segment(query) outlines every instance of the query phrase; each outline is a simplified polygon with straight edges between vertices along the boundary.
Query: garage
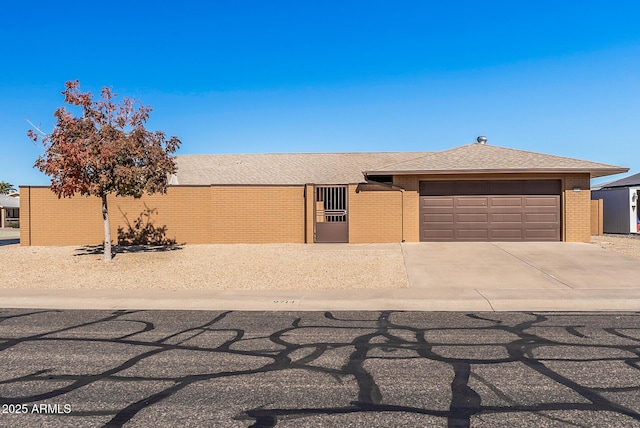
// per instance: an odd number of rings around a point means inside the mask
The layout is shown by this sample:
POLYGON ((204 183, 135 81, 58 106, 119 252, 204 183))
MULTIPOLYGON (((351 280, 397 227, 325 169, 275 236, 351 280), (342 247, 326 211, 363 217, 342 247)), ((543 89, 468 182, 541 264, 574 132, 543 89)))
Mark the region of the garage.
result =
POLYGON ((420 181, 420 241, 561 241, 561 208, 560 204, 561 184, 560 180, 459 180, 455 181, 420 181))

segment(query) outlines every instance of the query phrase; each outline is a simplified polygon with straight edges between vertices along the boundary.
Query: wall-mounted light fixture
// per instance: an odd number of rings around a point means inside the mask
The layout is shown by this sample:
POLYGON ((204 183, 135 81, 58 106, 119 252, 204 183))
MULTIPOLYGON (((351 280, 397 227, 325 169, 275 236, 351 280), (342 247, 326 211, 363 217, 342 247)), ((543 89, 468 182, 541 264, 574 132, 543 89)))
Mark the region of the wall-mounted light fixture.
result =
POLYGON ((573 189, 574 192, 580 192, 582 190, 581 187, 577 186, 574 186, 573 189))

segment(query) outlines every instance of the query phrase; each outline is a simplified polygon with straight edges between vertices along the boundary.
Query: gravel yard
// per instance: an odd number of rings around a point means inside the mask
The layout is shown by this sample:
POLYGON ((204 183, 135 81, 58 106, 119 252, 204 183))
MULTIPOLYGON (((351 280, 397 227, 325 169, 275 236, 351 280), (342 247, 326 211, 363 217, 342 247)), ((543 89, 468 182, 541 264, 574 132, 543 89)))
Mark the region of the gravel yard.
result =
POLYGON ((213 289, 261 290, 268 289, 337 289, 408 288, 408 278, 399 244, 372 245, 238 244, 221 245, 187 245, 172 251, 118 253, 111 263, 103 262, 99 254, 88 254, 79 247, 24 247, 17 245, 0 246, 0 258, 2 265, 0 272, 0 283, 2 288, 73 289, 213 289))
POLYGON ((640 235, 613 235, 610 234, 602 236, 592 236, 591 243, 605 249, 638 259, 640 259, 640 235))
MULTIPOLYGON (((2 265, 0 272, 0 288, 64 289, 153 289, 176 290, 186 289, 214 290, 218 289, 255 290, 280 289, 351 289, 408 288, 408 281, 400 244, 369 245, 293 244, 227 244, 223 245, 186 245, 174 251, 145 251, 118 253, 110 264, 103 262, 100 255, 79 247, 24 247, 17 245, 0 245, 0 258, 2 265)), ((640 259, 640 237, 623 235, 592 236, 592 244, 632 257, 640 259)))

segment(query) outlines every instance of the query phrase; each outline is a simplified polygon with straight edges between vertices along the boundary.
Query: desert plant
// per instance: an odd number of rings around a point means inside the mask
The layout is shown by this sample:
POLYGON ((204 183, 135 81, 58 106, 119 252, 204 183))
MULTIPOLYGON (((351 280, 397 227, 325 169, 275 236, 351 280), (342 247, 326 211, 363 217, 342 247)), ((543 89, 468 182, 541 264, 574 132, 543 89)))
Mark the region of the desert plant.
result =
POLYGON ((131 224, 125 215, 124 217, 127 224, 127 231, 123 227, 119 227, 117 232, 118 236, 118 245, 125 246, 145 245, 162 246, 172 246, 177 244, 175 239, 166 238, 166 226, 156 227, 151 220, 152 215, 157 213, 157 209, 151 209, 145 205, 145 209, 135 221, 131 224))

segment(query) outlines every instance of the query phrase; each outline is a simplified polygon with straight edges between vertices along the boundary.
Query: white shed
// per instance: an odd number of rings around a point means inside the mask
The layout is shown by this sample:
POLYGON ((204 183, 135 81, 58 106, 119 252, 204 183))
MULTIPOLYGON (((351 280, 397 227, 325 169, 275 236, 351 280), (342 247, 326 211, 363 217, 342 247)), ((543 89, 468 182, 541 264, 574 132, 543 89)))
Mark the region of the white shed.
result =
POLYGON ((640 195, 640 173, 603 185, 598 189, 591 190, 591 200, 603 199, 603 229, 604 233, 622 233, 620 234, 640 233, 640 213, 638 208, 640 195))

